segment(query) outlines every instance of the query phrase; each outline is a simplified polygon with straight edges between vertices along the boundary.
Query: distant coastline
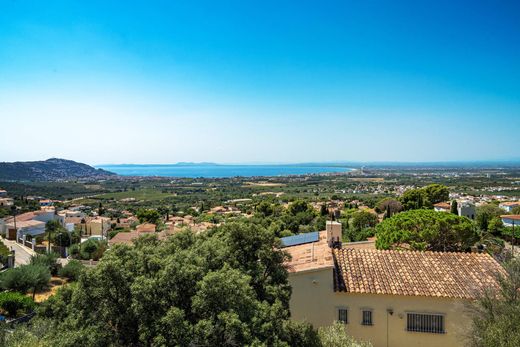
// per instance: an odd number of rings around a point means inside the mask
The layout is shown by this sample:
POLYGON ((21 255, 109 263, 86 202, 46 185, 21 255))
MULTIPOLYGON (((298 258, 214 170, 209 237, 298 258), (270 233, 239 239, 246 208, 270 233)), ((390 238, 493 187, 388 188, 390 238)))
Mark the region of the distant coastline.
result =
POLYGON ((265 165, 239 165, 207 163, 179 163, 175 164, 126 164, 96 165, 95 167, 113 172, 122 176, 139 176, 144 177, 148 176, 188 178, 208 178, 251 177, 287 176, 294 175, 329 174, 346 173, 352 171, 352 168, 342 165, 334 164, 309 164, 265 165))

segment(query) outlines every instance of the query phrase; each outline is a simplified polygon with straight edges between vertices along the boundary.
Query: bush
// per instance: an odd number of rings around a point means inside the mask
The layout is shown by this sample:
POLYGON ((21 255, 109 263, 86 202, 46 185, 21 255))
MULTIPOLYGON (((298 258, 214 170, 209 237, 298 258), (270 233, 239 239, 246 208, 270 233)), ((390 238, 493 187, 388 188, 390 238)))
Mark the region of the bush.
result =
POLYGON ((9 317, 16 317, 18 311, 22 309, 26 310, 30 310, 34 308, 34 301, 29 297, 20 293, 16 292, 4 292, 0 294, 0 307, 6 312, 9 317))
POLYGON ((7 263, 7 259, 8 257, 11 253, 8 247, 4 245, 2 241, 0 241, 0 262, 1 264, 5 264, 7 263))
POLYGON ((98 260, 103 256, 105 250, 106 250, 107 246, 105 241, 93 240, 92 239, 86 241, 80 245, 80 258, 84 260, 91 260, 89 259, 98 260))
POLYGON ((358 341, 348 335, 343 324, 336 322, 331 326, 318 328, 318 333, 322 347, 371 347, 372 345, 370 342, 358 341))
POLYGON ((59 255, 55 253, 48 253, 46 254, 41 254, 34 256, 31 257, 30 264, 33 265, 39 265, 47 267, 52 275, 55 276, 58 272, 61 265, 57 262, 59 255))
POLYGON ((78 244, 72 244, 68 249, 68 253, 71 257, 76 258, 78 258, 80 254, 80 245, 78 244))
POLYGON ((51 276, 49 269, 45 266, 41 265, 22 265, 22 266, 5 271, 0 277, 0 288, 18 291, 24 294, 32 288, 34 296, 35 291, 42 288, 48 284, 51 276))
POLYGON ((76 260, 71 260, 71 261, 61 269, 60 268, 59 274, 61 277, 65 277, 72 281, 73 281, 77 280, 84 268, 84 266, 80 261, 76 260))

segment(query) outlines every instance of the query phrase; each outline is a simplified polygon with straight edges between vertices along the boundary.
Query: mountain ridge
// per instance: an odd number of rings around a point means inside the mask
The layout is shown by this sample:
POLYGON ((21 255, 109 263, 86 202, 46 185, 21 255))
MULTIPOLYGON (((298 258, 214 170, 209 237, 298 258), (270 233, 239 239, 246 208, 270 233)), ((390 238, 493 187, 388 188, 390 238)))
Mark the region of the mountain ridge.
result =
POLYGON ((102 169, 98 169, 88 165, 70 160, 58 158, 50 158, 43 161, 34 161, 0 162, 0 180, 9 181, 56 181, 74 179, 99 179, 117 175, 115 173, 102 169))

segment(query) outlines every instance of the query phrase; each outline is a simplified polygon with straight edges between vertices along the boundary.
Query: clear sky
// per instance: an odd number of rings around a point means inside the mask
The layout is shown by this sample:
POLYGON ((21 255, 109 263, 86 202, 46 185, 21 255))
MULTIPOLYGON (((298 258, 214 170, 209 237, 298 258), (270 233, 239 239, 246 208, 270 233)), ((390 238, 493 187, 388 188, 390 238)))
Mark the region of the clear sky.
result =
POLYGON ((60 157, 93 164, 114 163, 171 163, 179 161, 205 161, 231 163, 332 161, 424 161, 520 159, 520 1, 423 1, 419 0, 401 1, 242 1, 31 1, 3 0, 0 4, 0 161, 33 160, 60 157))

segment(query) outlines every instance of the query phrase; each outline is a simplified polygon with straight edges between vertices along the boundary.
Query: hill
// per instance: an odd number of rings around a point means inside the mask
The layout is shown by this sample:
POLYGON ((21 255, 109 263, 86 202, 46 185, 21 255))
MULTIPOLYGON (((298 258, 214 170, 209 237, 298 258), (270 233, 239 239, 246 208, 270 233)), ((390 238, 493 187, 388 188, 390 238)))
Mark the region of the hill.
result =
POLYGON ((0 180, 11 181, 54 181, 72 179, 98 179, 116 175, 114 173, 101 169, 94 168, 86 164, 80 163, 70 160, 56 158, 52 158, 44 161, 20 162, 0 162, 0 180))

